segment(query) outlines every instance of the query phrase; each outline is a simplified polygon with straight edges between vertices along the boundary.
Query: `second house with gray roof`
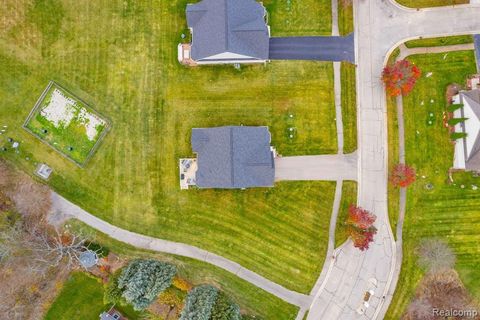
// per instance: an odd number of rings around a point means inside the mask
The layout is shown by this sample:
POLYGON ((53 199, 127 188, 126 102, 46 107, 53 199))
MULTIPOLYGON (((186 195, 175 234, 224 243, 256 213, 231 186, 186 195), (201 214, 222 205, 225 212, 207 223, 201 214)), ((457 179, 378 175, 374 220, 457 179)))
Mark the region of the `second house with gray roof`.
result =
POLYGON ((270 145, 271 137, 268 127, 262 126, 258 127, 250 126, 226 126, 210 128, 196 128, 192 129, 191 143, 193 152, 197 155, 197 159, 180 159, 180 183, 182 187, 190 185, 195 185, 200 188, 213 188, 242 189, 256 187, 273 187, 275 178, 275 171, 274 160, 276 153, 274 148, 270 145))
POLYGON ((253 0, 204 0, 197 3, 187 5, 187 22, 192 35, 192 42, 187 54, 183 53, 184 57, 188 54, 188 59, 197 64, 222 64, 245 63, 263 63, 267 61, 269 56, 269 28, 266 22, 266 10, 263 5, 253 0))

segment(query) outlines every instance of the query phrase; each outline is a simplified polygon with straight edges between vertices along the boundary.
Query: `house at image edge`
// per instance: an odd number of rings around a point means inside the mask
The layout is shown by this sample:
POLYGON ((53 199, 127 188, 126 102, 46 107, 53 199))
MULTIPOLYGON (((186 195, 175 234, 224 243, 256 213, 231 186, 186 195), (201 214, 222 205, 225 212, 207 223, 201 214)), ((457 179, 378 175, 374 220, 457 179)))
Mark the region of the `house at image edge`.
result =
POLYGON ((271 136, 267 126, 225 126, 210 128, 192 128, 191 142, 193 151, 196 155, 197 159, 180 159, 180 184, 182 189, 188 189, 188 186, 195 185, 199 188, 213 188, 242 189, 256 187, 270 187, 274 186, 275 172, 274 159, 276 155, 275 149, 271 145, 271 136))
POLYGON ((269 56, 269 40, 270 34, 269 27, 266 22, 267 13, 265 7, 254 0, 204 0, 194 4, 188 4, 186 9, 187 21, 192 37, 192 44, 179 46, 179 61, 191 60, 194 64, 223 64, 246 63, 263 63, 267 61, 269 56))
POLYGON ((456 124, 454 130, 460 133, 466 133, 466 137, 458 139, 455 144, 454 167, 456 169, 462 169, 470 171, 476 171, 480 172, 480 89, 475 89, 468 91, 462 91, 457 95, 453 97, 453 102, 456 104, 462 104, 464 106, 454 111, 454 118, 468 118, 463 122, 456 124))

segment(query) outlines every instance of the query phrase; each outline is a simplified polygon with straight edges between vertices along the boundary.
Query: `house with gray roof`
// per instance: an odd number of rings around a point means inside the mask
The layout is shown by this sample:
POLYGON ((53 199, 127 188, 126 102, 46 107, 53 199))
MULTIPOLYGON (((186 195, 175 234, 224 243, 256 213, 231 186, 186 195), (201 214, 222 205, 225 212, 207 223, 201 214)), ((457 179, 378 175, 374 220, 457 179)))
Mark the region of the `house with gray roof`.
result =
POLYGON ((187 56, 197 64, 223 64, 246 63, 262 63, 268 60, 269 54, 269 28, 266 22, 266 10, 264 6, 254 0, 203 0, 197 3, 187 5, 186 13, 188 26, 192 35, 192 42, 187 56))
POLYGON ((268 127, 262 126, 258 127, 250 126, 225 126, 210 128, 192 128, 191 142, 193 151, 197 154, 197 169, 195 178, 196 186, 200 188, 226 188, 231 189, 235 188, 270 187, 274 186, 275 172, 274 159, 276 150, 270 146, 271 136, 268 127))
POLYGON ((457 139, 455 143, 454 168, 458 169, 462 169, 470 171, 480 171, 480 89, 474 89, 469 91, 462 91, 457 95, 453 97, 453 103, 463 105, 454 111, 454 118, 464 118, 466 120, 456 124, 454 128, 454 132, 466 134, 463 138, 457 139))

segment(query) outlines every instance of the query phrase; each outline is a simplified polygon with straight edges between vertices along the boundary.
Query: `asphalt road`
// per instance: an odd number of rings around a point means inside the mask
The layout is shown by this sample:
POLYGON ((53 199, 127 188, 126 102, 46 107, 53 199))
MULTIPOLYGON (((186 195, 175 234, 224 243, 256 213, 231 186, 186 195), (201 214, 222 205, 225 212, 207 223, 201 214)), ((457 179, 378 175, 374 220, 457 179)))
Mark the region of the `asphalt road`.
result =
POLYGON ((335 36, 290 37, 276 37, 270 38, 270 45, 269 60, 305 60, 328 61, 347 61, 355 63, 354 35, 353 33, 345 37, 335 36))

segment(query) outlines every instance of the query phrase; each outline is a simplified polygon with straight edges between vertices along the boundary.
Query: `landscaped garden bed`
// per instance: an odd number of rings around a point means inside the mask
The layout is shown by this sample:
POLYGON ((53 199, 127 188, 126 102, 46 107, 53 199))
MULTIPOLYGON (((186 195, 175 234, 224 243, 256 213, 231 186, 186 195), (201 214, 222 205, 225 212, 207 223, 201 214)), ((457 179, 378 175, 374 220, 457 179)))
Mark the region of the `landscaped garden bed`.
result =
POLYGON ((108 129, 108 122, 84 102, 55 82, 51 81, 40 97, 24 124, 24 128, 49 145, 64 156, 80 166, 84 165, 92 155, 108 129))

